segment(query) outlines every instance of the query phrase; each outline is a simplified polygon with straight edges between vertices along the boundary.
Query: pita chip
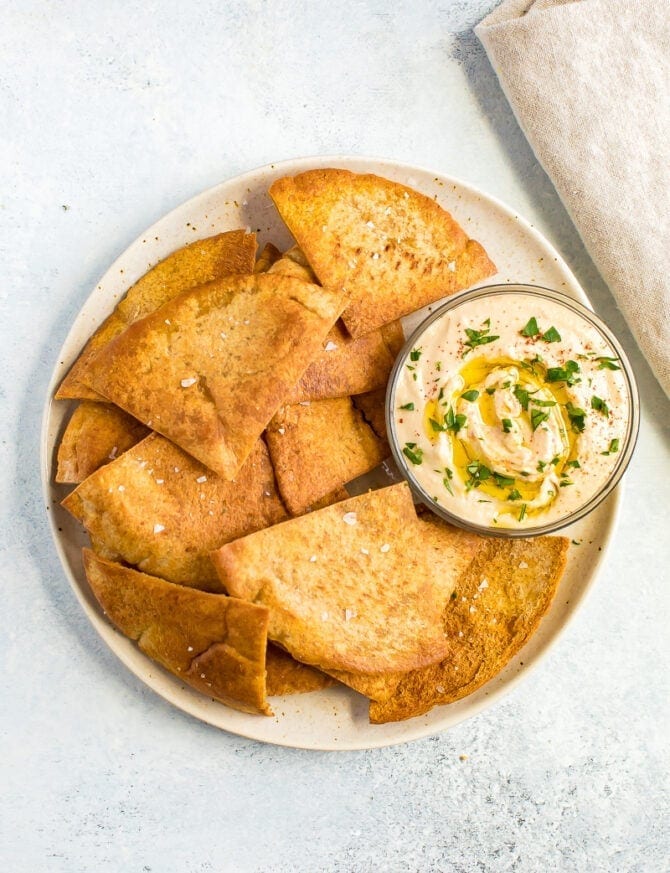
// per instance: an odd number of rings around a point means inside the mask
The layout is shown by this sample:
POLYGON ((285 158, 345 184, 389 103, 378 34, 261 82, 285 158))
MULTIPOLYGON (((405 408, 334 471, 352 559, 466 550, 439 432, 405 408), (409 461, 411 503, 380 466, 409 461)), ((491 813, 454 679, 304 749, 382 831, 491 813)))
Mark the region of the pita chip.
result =
POLYGON ((493 274, 497 270, 480 244, 470 239, 449 213, 434 200, 404 185, 370 174, 357 174, 341 169, 320 169, 278 179, 270 188, 270 196, 322 285, 346 290, 349 301, 342 318, 351 335, 357 337, 435 301, 472 285, 493 274))
POLYGON ((154 311, 181 292, 229 274, 247 274, 253 271, 256 248, 256 236, 243 230, 234 230, 196 241, 174 252, 151 269, 131 287, 112 313, 90 338, 56 393, 56 399, 83 399, 100 400, 105 399, 86 383, 88 367, 95 354, 130 324, 154 311))
POLYGON ((297 661, 286 652, 269 642, 267 649, 266 660, 266 683, 268 696, 282 696, 309 692, 322 689, 335 684, 335 679, 315 669, 297 661))
POLYGON ((82 401, 75 409, 64 432, 58 449, 55 481, 59 483, 78 483, 82 481, 103 465, 113 460, 148 435, 149 431, 145 426, 119 408, 110 404, 91 401, 82 401))
POLYGON ((300 515, 322 498, 341 488, 346 482, 367 472, 379 464, 386 455, 386 448, 352 404, 349 397, 309 402, 281 407, 268 425, 266 438, 279 489, 285 504, 292 515, 300 515))
POLYGON ((196 591, 101 559, 89 550, 83 549, 84 568, 91 588, 107 617, 124 635, 136 641, 143 652, 181 680, 207 696, 244 712, 273 715, 266 699, 265 667, 268 611, 264 608, 226 596, 196 591))
POLYGON ((403 672, 439 661, 448 650, 441 618, 454 581, 450 557, 437 548, 427 556, 423 543, 414 537, 417 521, 409 488, 405 482, 356 497, 229 543, 211 555, 226 590, 234 596, 267 606, 270 611, 269 636, 298 660, 328 672, 378 673, 403 672))
POLYGON ((130 564, 145 572, 191 587, 220 592, 222 587, 209 556, 210 551, 231 540, 283 520, 287 516, 276 491, 274 476, 265 444, 259 439, 234 481, 223 480, 160 435, 153 434, 89 477, 65 498, 62 505, 86 527, 96 551, 109 558, 130 564))
MULTIPOLYGON (((410 718, 423 714, 435 706, 451 703, 471 693, 500 672, 531 636, 549 607, 565 567, 568 543, 564 537, 538 537, 531 539, 490 539, 456 585, 453 598, 445 613, 445 629, 449 643, 449 652, 441 662, 410 673, 402 678, 391 697, 384 702, 371 702, 370 720, 377 724, 410 718)), ((439 519, 427 519, 420 523, 439 525, 439 519)))
POLYGON ((225 479, 234 478, 269 420, 322 346, 324 338, 337 319, 343 304, 341 294, 289 277, 264 273, 247 276, 230 276, 180 294, 151 315, 131 325, 102 350, 89 365, 88 384, 147 425, 167 437, 225 479))

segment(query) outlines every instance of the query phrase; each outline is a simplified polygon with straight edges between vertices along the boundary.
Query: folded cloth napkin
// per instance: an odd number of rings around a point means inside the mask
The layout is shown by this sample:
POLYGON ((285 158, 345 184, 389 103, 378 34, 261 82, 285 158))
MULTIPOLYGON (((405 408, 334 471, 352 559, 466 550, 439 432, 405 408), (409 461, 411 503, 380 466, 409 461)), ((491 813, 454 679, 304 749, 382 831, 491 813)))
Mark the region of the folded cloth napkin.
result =
POLYGON ((474 29, 484 46, 512 108, 535 153, 554 184, 593 259, 612 292, 640 346, 666 393, 670 396, 670 4, 666 0, 506 0, 474 29))

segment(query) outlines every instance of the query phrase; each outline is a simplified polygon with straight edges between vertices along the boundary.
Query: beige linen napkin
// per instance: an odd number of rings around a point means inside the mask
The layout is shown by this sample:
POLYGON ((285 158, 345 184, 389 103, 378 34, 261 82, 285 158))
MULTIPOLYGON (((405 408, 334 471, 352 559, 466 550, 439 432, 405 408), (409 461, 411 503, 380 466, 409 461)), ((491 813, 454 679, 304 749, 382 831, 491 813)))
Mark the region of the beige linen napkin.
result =
POLYGON ((670 397, 670 0, 506 0, 474 29, 486 50, 512 108, 535 153, 552 180, 592 256, 664 390, 670 397))

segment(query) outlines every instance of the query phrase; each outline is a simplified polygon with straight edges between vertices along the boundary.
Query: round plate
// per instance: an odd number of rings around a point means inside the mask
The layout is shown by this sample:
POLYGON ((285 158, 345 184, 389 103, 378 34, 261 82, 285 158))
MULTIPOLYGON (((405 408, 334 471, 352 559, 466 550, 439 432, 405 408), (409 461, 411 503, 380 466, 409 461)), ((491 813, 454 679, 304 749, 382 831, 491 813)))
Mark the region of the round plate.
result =
MULTIPOLYGON (((614 529, 620 496, 616 491, 597 510, 564 532, 578 545, 571 546, 566 571, 550 609, 534 636, 501 673, 468 697, 415 719, 383 725, 368 724, 367 699, 343 687, 271 700, 276 717, 255 716, 237 712, 188 688, 141 653, 135 644, 114 630, 104 617, 89 588, 82 568, 81 547, 88 542, 81 526, 58 505, 70 488, 53 483, 57 446, 73 404, 54 400, 52 395, 91 333, 106 318, 131 284, 172 251, 196 239, 234 228, 247 227, 257 232, 261 248, 269 240, 283 250, 293 242, 267 194, 268 186, 278 177, 318 167, 341 167, 357 172, 371 172, 404 183, 436 199, 486 249, 498 267, 498 274, 486 281, 538 284, 561 290, 588 306, 587 297, 556 250, 529 224, 497 200, 457 180, 428 170, 376 158, 324 157, 288 161, 260 168, 211 188, 169 213, 140 236, 105 273, 79 314, 63 346, 51 382, 44 411, 41 450, 42 479, 55 544, 74 591, 94 627, 116 655, 144 683, 180 709, 208 723, 242 736, 286 746, 324 750, 373 748, 404 742, 439 732, 488 707, 515 684, 546 653, 577 608, 594 578, 614 529)), ((406 334, 421 317, 418 313, 405 320, 406 334)))

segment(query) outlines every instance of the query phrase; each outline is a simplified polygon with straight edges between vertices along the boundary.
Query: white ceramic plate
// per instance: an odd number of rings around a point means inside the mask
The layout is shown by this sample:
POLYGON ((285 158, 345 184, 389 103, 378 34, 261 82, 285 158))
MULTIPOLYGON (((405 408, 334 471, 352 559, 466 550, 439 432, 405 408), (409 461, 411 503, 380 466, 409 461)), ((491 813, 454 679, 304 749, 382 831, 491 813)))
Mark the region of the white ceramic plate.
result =
MULTIPOLYGON (((342 687, 272 700, 275 718, 238 713, 192 690, 144 656, 133 643, 115 631, 105 619, 91 593, 81 567, 81 547, 88 541, 80 526, 58 505, 69 489, 53 483, 55 452, 72 404, 52 400, 53 394, 90 334, 110 312, 129 286, 165 255, 195 239, 238 227, 249 227, 258 233, 260 246, 270 240, 282 250, 292 241, 266 192, 273 179, 315 167, 336 166, 359 172, 373 172, 419 189, 450 211, 470 236, 482 243, 498 267, 499 273, 485 282, 525 282, 562 290, 588 305, 587 297, 558 253, 532 226, 496 200, 455 179, 422 169, 385 160, 344 157, 297 159, 263 167, 207 190, 165 216, 138 238, 106 272, 80 312, 64 344, 51 383, 44 413, 41 460, 43 483, 55 544, 76 596, 99 634, 127 667, 156 692, 182 710, 206 722, 242 736, 286 746, 324 750, 373 748, 403 742, 439 732, 486 708, 507 691, 544 655, 575 611, 593 580, 615 526, 619 495, 616 491, 594 513, 564 532, 580 545, 571 546, 567 570, 551 607, 533 638, 500 674, 467 698, 408 721, 378 726, 368 724, 366 699, 342 687)), ((414 316, 407 319, 406 329, 410 329, 419 319, 414 316)))

